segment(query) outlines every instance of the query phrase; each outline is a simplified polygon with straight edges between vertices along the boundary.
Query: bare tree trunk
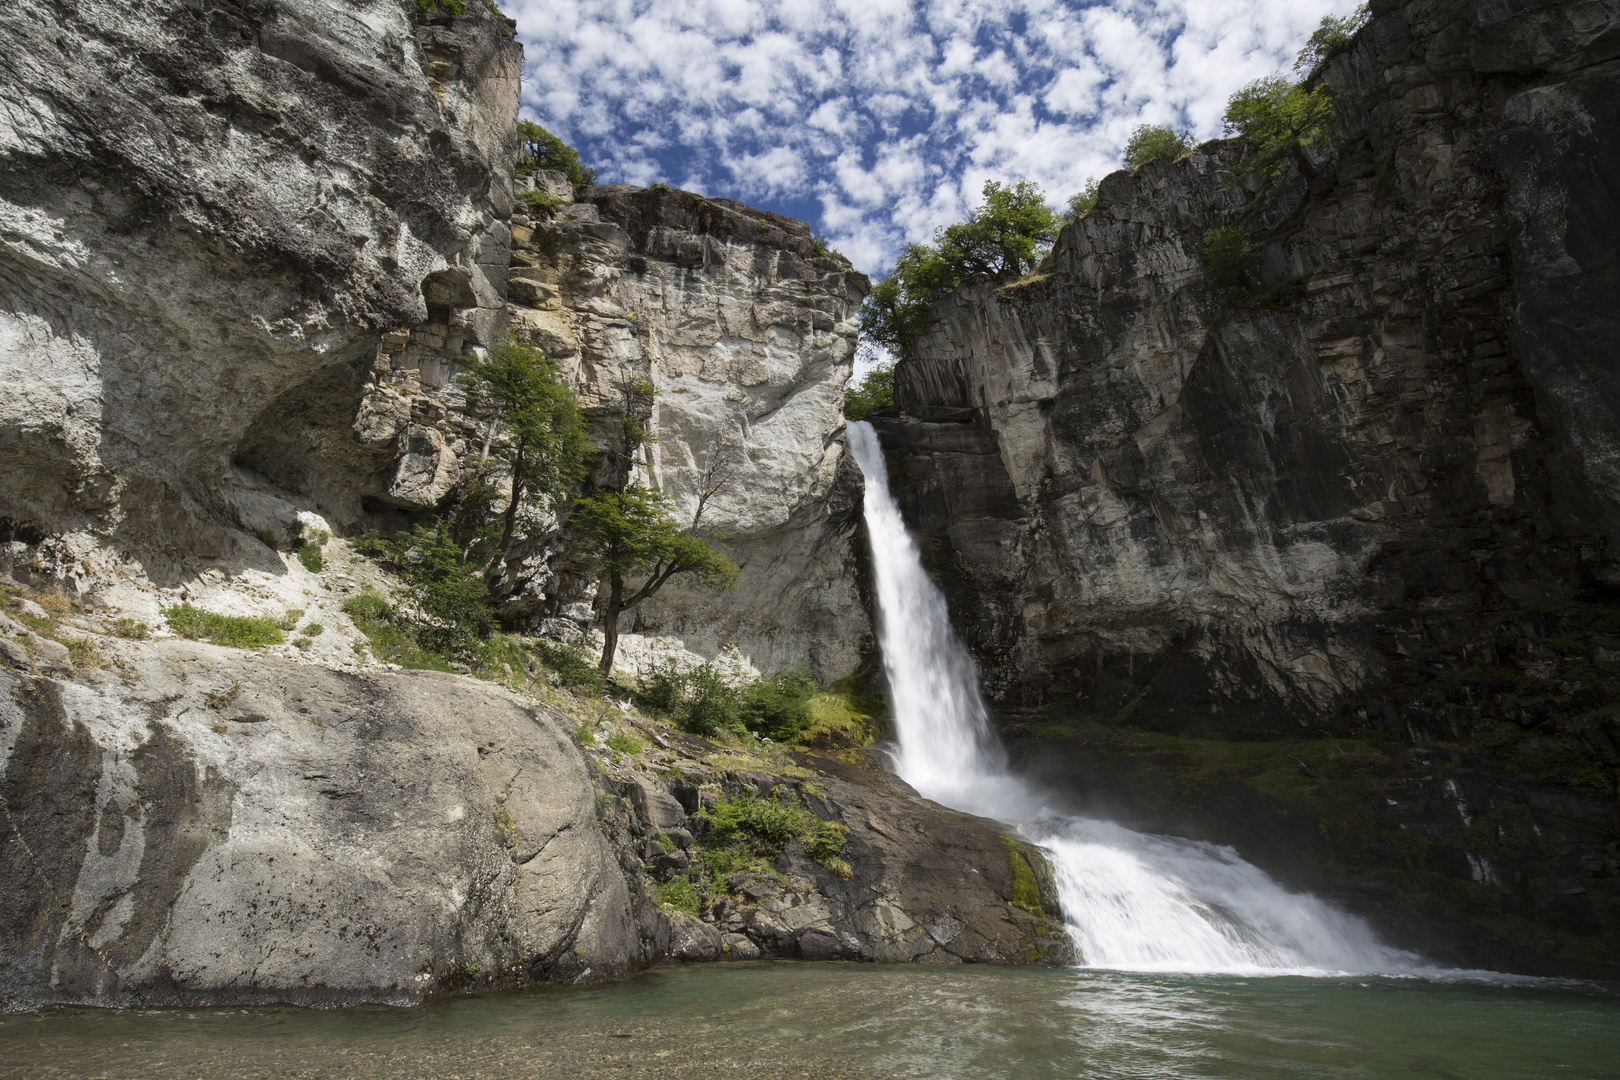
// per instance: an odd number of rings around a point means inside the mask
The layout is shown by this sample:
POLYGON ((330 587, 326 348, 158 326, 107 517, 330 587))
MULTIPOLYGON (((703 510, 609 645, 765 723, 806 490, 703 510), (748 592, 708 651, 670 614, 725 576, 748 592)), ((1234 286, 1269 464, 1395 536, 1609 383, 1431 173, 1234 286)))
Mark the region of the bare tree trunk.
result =
POLYGON ((616 650, 618 635, 617 621, 622 609, 623 579, 619 573, 612 573, 610 577, 610 593, 603 615, 604 643, 603 652, 599 667, 601 675, 606 678, 610 675, 616 650))

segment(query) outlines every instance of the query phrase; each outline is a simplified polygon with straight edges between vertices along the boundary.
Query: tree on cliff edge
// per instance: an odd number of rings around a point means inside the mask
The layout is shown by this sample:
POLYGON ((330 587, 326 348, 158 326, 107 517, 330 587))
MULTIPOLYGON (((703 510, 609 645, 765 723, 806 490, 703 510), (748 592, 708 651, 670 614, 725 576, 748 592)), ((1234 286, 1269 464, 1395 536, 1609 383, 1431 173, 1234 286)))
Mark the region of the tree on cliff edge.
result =
POLYGON ((703 514, 712 498, 729 485, 733 469, 733 453, 723 444, 711 448, 708 464, 701 473, 696 507, 690 523, 684 530, 674 521, 672 500, 660 488, 642 483, 638 474, 638 453, 652 438, 646 427, 655 390, 647 380, 632 376, 621 387, 619 420, 607 461, 609 480, 603 488, 579 500, 569 525, 584 551, 598 559, 609 590, 602 607, 604 646, 598 669, 605 678, 611 673, 618 637, 618 617, 658 592, 668 581, 683 575, 709 589, 725 589, 735 584, 740 568, 699 533, 703 514), (639 587, 628 579, 642 577, 639 587))
POLYGON ((875 285, 861 307, 861 335, 902 358, 928 325, 930 308, 969 277, 987 276, 997 281, 1010 281, 1032 269, 1056 236, 1061 221, 1057 213, 1049 207, 1039 186, 1027 180, 1008 185, 988 180, 983 189, 984 202, 966 220, 937 230, 934 245, 911 244, 903 251, 891 273, 875 285))

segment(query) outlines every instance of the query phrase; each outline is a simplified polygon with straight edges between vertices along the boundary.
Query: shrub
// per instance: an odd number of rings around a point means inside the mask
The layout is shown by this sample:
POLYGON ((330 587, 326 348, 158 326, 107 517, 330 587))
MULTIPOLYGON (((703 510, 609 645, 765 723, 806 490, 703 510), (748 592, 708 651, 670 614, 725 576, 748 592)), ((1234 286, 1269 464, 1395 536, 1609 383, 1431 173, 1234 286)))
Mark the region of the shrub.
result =
POLYGON ((655 885, 653 889, 655 898, 659 903, 696 918, 700 910, 697 894, 691 881, 683 877, 679 877, 669 882, 655 885))
POLYGON ((1178 133, 1164 125, 1140 125, 1133 132, 1125 147, 1124 164, 1126 169, 1134 169, 1153 161, 1163 160, 1172 161, 1195 148, 1190 133, 1178 133))
POLYGON ((325 631, 322 624, 311 622, 303 627, 302 632, 305 636, 313 637, 318 636, 325 631))
POLYGON ((381 542, 389 551, 389 559, 405 582, 414 612, 395 611, 394 621, 407 629, 423 648, 452 655, 466 655, 476 652, 480 640, 487 637, 494 624, 488 589, 482 577, 471 572, 462 559, 462 550, 452 534, 452 524, 442 518, 430 526, 419 524, 396 540, 381 542))
POLYGON ((672 660, 656 666, 648 673, 639 678, 635 695, 641 707, 672 717, 685 698, 686 678, 684 673, 672 660))
POLYGON ((583 645, 569 642, 542 640, 536 647, 543 663, 556 674, 559 685, 569 689, 592 694, 601 694, 607 691, 607 682, 583 645))
POLYGON ((644 745, 632 735, 623 731, 616 731, 606 739, 606 745, 617 753, 632 756, 638 754, 644 749, 644 745))
POLYGON ((196 608, 187 602, 161 611, 173 633, 192 640, 203 640, 232 647, 253 648, 283 644, 287 638, 277 621, 263 618, 235 617, 222 615, 196 608))
POLYGON ((984 202, 972 212, 968 220, 936 230, 934 245, 911 244, 903 251, 890 274, 874 286, 861 306, 860 335, 866 340, 904 358, 930 323, 932 306, 971 276, 984 275, 1003 281, 1013 280, 1035 266, 1055 236, 1060 222, 1038 186, 1027 180, 1008 185, 989 180, 983 188, 984 202))
POLYGON ((865 420, 873 410, 893 404, 895 380, 893 363, 886 363, 877 365, 854 386, 845 388, 844 416, 850 420, 865 420))
POLYGON ((1095 209, 1099 195, 1099 189, 1098 180, 1089 177, 1083 189, 1071 196, 1067 202, 1067 211, 1065 215, 1065 223, 1071 223, 1077 221, 1086 214, 1095 209))
POLYGON ((849 830, 843 823, 820 818, 796 800, 788 801, 738 794, 698 813, 710 828, 703 839, 706 863, 714 870, 710 852, 738 843, 757 854, 773 854, 791 839, 799 838, 810 855, 842 877, 848 877, 848 864, 840 857, 849 830))
POLYGON ((811 725, 810 699, 818 689, 808 669, 800 667, 762 678, 748 685, 741 693, 740 712, 747 727, 778 741, 786 741, 811 725))
POLYGON ((324 565, 321 549, 318 545, 304 541, 298 547, 296 553, 299 561, 305 569, 312 573, 318 573, 322 571, 324 565))
POLYGON ((553 170, 563 172, 576 190, 593 185, 598 177, 595 170, 583 166, 576 150, 535 122, 520 120, 517 124, 520 145, 516 161, 516 170, 519 174, 540 170, 553 170))
POLYGON ((112 631, 117 637, 136 640, 143 640, 149 637, 150 630, 146 623, 130 618, 119 618, 113 623, 112 631))
POLYGON ((1311 36, 1296 58, 1294 71, 1311 72, 1322 62, 1347 48, 1356 34, 1370 19, 1369 5, 1364 3, 1350 15, 1342 17, 1324 16, 1318 28, 1311 36))
POLYGON ((703 663, 686 673, 685 699, 677 708, 677 719, 685 730, 701 736, 710 737, 726 732, 741 734, 743 728, 740 717, 738 694, 723 678, 713 664, 703 663))
POLYGON ((1275 179, 1291 161, 1308 182, 1316 179, 1315 169, 1304 152, 1306 148, 1335 136, 1339 129, 1339 114, 1333 91, 1325 85, 1310 91, 1279 76, 1253 81, 1230 98, 1223 120, 1225 132, 1248 140, 1254 151, 1244 170, 1233 177, 1255 176, 1267 181, 1275 179))
POLYGON ((1252 241, 1240 226, 1233 225, 1206 230, 1203 237, 1203 257, 1206 281, 1214 288, 1231 288, 1249 284, 1261 255, 1261 247, 1252 241))
POLYGON ((563 201, 536 190, 528 190, 519 193, 518 199, 530 209, 547 213, 551 213, 566 205, 563 201))
POLYGON ((342 612, 358 620, 381 621, 391 620, 393 616, 393 609, 383 597, 375 593, 367 592, 351 597, 342 604, 342 612))

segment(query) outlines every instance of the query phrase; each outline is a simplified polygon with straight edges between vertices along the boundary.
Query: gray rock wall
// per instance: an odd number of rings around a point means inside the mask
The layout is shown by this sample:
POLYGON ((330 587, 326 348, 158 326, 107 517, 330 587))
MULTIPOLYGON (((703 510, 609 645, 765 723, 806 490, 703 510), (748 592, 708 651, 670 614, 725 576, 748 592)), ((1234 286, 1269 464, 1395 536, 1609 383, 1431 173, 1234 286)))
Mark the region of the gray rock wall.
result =
POLYGON ((252 543, 242 536, 231 466, 267 475, 334 521, 355 519, 363 497, 386 482, 395 447, 357 442, 347 426, 382 333, 439 316, 468 342, 490 343, 501 326, 517 77, 521 52, 506 24, 475 4, 467 17, 422 24, 398 0, 285 0, 248 5, 18 3, 0 15, 7 109, 0 121, 0 374, 11 389, 0 409, 0 515, 34 532, 114 537, 126 549, 186 558, 240 558, 252 543))
POLYGON ((121 1005, 279 1000, 311 1003, 414 1002, 447 990, 553 981, 594 981, 622 975, 660 955, 668 932, 641 893, 639 910, 615 852, 597 826, 596 790, 564 717, 531 701, 459 677, 417 672, 354 676, 208 645, 174 642, 133 649, 123 670, 69 680, 27 679, 0 672, 0 767, 4 796, 0 875, 0 1008, 58 1001, 121 1005))
MULTIPOLYGON (((806 664, 824 681, 852 674, 870 648, 870 623, 857 591, 855 539, 860 517, 858 472, 844 450, 842 389, 853 367, 857 309, 868 282, 840 257, 817 256, 807 224, 722 199, 709 199, 687 192, 610 186, 587 189, 579 202, 514 227, 511 321, 514 333, 559 357, 574 374, 582 405, 592 414, 612 410, 624 378, 645 377, 657 390, 645 478, 670 494, 683 521, 691 516, 704 471, 716 460, 727 460, 731 479, 706 510, 702 528, 717 532, 743 571, 735 589, 717 594, 673 585, 626 616, 625 668, 659 655, 657 639, 673 639, 705 657, 731 651, 764 672, 806 664)), ((584 614, 593 596, 594 580, 571 567, 564 552, 543 544, 510 584, 516 605, 548 619, 584 614)))

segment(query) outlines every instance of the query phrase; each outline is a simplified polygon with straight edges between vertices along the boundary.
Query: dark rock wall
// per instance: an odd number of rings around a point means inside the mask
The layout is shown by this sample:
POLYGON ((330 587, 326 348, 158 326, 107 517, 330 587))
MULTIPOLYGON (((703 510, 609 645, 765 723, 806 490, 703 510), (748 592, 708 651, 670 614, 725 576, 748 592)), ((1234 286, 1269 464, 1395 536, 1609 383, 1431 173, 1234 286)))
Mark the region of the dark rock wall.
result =
MULTIPOLYGON (((1096 210, 1065 230, 1040 272, 1015 285, 969 284, 937 308, 938 322, 898 371, 897 414, 881 425, 900 495, 1013 736, 1077 740, 1092 726, 1145 728, 1201 745, 1211 739, 1388 740, 1450 754, 1435 771, 1398 754, 1371 772, 1369 792, 1411 782, 1412 820, 1388 826, 1434 841, 1417 863, 1433 896, 1449 882, 1486 886, 1445 909, 1481 940, 1491 903, 1531 926, 1576 928, 1577 944, 1546 950, 1615 961, 1615 786, 1620 757, 1613 703, 1620 694, 1616 546, 1615 239, 1620 171, 1613 167, 1620 5, 1501 5, 1422 0, 1380 4, 1354 45, 1316 74, 1353 104, 1344 139, 1315 153, 1316 183, 1293 177, 1263 189, 1233 181, 1242 147, 1211 142, 1187 159, 1105 178, 1096 210), (1254 289, 1217 291, 1204 282, 1199 251, 1204 230, 1238 222, 1265 245, 1254 289), (1533 852, 1485 842, 1471 822, 1511 802, 1550 845, 1533 852), (1461 802, 1442 784, 1454 767, 1491 775, 1461 802)), ((1335 856, 1362 876, 1404 863, 1395 847, 1335 856)))

